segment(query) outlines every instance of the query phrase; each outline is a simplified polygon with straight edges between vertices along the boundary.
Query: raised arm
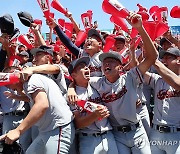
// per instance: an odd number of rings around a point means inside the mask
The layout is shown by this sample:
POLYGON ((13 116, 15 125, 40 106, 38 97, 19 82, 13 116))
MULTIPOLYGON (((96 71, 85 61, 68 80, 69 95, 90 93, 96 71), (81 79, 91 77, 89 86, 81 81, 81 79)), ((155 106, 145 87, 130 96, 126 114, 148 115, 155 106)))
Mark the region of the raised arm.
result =
POLYGON ((7 98, 14 99, 18 101, 30 102, 30 99, 26 96, 28 95, 23 94, 19 95, 19 94, 12 93, 11 91, 5 91, 4 94, 7 98))
POLYGON ((134 27, 138 30, 139 34, 140 34, 143 41, 145 53, 145 59, 137 66, 142 74, 143 75, 150 67, 150 66, 154 64, 156 59, 157 59, 158 55, 158 52, 155 47, 151 39, 144 28, 142 24, 142 19, 140 15, 132 13, 129 18, 128 22, 134 27), (135 23, 132 23, 133 19, 137 19, 139 20, 135 23))
POLYGON ((77 23, 74 19, 72 15, 72 12, 71 14, 68 10, 67 13, 65 15, 66 17, 70 19, 70 20, 73 24, 74 25, 74 29, 77 35, 79 33, 80 29, 77 23))
POLYGON ((169 29, 163 36, 167 38, 167 39, 173 43, 180 49, 180 40, 179 40, 172 36, 171 31, 169 29))
POLYGON ((77 57, 78 57, 80 50, 77 46, 72 43, 72 42, 66 35, 59 27, 53 18, 52 20, 51 18, 51 22, 47 21, 47 24, 55 30, 62 43, 68 48, 71 53, 72 51, 72 54, 76 56, 77 57))
POLYGON ((42 65, 31 67, 25 68, 25 69, 21 71, 22 75, 22 79, 26 81, 27 81, 29 77, 33 74, 37 73, 48 74, 58 74, 60 72, 60 68, 56 65, 48 64, 44 64, 42 65))
POLYGON ((169 69, 162 63, 158 60, 157 59, 154 65, 159 74, 161 75, 164 81, 165 81, 174 88, 178 90, 180 90, 180 76, 177 75, 169 69))
POLYGON ((39 29, 39 25, 38 25, 34 23, 32 23, 31 26, 32 31, 33 31, 36 36, 37 42, 38 40, 38 44, 39 46, 42 45, 46 45, 46 43, 41 34, 39 29))
POLYGON ((130 41, 129 55, 130 62, 126 65, 128 65, 128 68, 132 68, 138 65, 139 63, 139 62, 136 56, 135 49, 135 41, 133 38, 131 42, 130 41))
POLYGON ((46 93, 44 91, 40 91, 40 90, 32 94, 32 97, 34 101, 34 104, 29 113, 19 126, 15 129, 10 131, 6 134, 1 137, 0 140, 4 140, 5 138, 5 143, 10 144, 11 144, 21 136, 24 132, 35 124, 44 114, 48 108, 49 106, 48 99, 46 93))

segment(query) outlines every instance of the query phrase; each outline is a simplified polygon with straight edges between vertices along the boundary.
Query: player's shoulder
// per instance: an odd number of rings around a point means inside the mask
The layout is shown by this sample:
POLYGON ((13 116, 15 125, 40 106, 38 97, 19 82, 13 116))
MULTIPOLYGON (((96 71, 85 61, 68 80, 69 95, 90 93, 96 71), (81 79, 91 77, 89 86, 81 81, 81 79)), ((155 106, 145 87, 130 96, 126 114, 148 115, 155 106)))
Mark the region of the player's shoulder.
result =
POLYGON ((93 82, 100 82, 105 81, 105 76, 101 76, 103 77, 90 77, 89 83, 90 81, 90 83, 93 82))
POLYGON ((31 83, 34 82, 32 83, 36 82, 46 80, 47 82, 48 76, 45 74, 34 74, 29 78, 28 83, 31 83))

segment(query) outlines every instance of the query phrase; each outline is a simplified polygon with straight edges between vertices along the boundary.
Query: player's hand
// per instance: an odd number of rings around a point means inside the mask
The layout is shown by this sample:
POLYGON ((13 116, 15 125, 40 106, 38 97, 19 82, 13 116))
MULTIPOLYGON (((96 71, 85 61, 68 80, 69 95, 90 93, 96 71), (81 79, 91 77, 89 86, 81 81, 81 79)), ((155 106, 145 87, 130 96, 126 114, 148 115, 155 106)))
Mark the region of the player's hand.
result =
POLYGON ((171 31, 169 30, 162 35, 168 39, 171 39, 172 37, 171 31))
POLYGON ((8 132, 8 133, 3 135, 0 137, 0 141, 5 140, 5 143, 8 144, 13 144, 13 142, 17 140, 18 138, 19 140, 20 135, 20 131, 17 129, 15 129, 8 132))
POLYGON ((127 19, 128 22, 132 27, 137 28, 137 29, 142 27, 142 19, 141 15, 131 12, 130 13, 130 14, 128 18, 127 19))
POLYGON ((66 11, 65 16, 70 19, 72 18, 72 13, 67 10, 66 11))
POLYGON ((62 45, 60 45, 59 52, 58 53, 61 57, 65 57, 66 53, 66 48, 62 45))
POLYGON ((39 25, 35 23, 31 23, 31 26, 30 27, 33 32, 36 33, 39 31, 40 31, 40 25, 39 25))
POLYGON ((74 103, 78 101, 78 97, 76 93, 74 88, 68 88, 67 96, 68 102, 73 105, 76 104, 74 103))
POLYGON ((30 78, 29 77, 33 75, 33 68, 32 67, 29 67, 25 68, 21 71, 20 76, 21 81, 25 82, 26 81, 30 78))
POLYGON ((99 105, 94 113, 95 114, 96 114, 97 119, 103 119, 109 117, 110 113, 108 109, 106 109, 108 108, 102 105, 99 105))
POLYGON ((131 52, 134 52, 135 50, 135 42, 136 38, 132 38, 134 39, 131 39, 130 46, 129 47, 131 52))
POLYGON ((58 25, 55 20, 56 19, 54 19, 50 17, 49 16, 49 20, 46 20, 46 23, 49 27, 53 29, 58 25))

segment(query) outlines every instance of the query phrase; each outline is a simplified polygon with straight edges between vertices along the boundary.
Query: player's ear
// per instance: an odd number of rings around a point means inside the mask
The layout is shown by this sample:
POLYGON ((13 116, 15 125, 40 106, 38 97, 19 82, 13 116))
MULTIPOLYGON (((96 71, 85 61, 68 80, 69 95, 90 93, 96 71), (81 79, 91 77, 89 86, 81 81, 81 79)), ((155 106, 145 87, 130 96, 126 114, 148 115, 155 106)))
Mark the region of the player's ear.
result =
POLYGON ((77 75, 75 74, 77 73, 73 72, 72 71, 71 76, 74 80, 75 79, 77 75))
POLYGON ((121 71, 123 70, 123 66, 121 65, 118 66, 118 71, 122 72, 121 71))
POLYGON ((103 47, 103 46, 102 42, 99 42, 99 46, 101 50, 103 47))
POLYGON ((46 58, 50 59, 50 55, 46 54, 46 58))
POLYGON ((180 64, 180 56, 178 57, 177 58, 177 64, 180 64))

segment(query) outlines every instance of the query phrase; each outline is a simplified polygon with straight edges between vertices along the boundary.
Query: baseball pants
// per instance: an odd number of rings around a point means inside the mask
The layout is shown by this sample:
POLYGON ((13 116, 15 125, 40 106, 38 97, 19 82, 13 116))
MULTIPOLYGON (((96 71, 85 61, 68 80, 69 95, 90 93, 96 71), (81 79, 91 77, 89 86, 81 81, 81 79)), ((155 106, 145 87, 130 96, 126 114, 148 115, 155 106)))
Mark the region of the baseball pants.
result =
POLYGON ((91 136, 93 135, 88 136, 84 136, 81 134, 79 134, 79 146, 80 146, 79 148, 80 154, 118 154, 118 151, 114 137, 111 131, 108 131, 107 134, 105 134, 98 136, 91 136))
POLYGON ((64 126, 59 127, 51 131, 45 132, 39 132, 38 136, 37 136, 28 149, 27 148, 26 154, 68 154, 69 150, 74 139, 75 131, 74 127, 73 122, 70 123, 64 126))
POLYGON ((137 113, 139 116, 141 120, 147 134, 149 137, 150 131, 150 122, 149 113, 146 105, 143 105, 137 108, 137 113))
POLYGON ((120 131, 117 131, 113 130, 113 132, 116 142, 118 149, 119 154, 151 154, 151 151, 149 141, 145 130, 142 124, 142 122, 140 122, 140 126, 139 127, 135 129, 125 133, 120 131))
MULTIPOLYGON (((4 115, 3 118, 3 134, 7 133, 9 131, 14 129, 18 127, 21 122, 23 121, 26 116, 26 115, 21 116, 9 115, 4 115)), ((30 145, 32 141, 31 134, 31 128, 30 128, 21 135, 18 141, 21 145, 23 149, 23 151, 26 151, 30 145)))
POLYGON ((152 154, 180 154, 180 132, 161 133, 157 130, 154 130, 152 127, 150 135, 150 142, 152 154))

